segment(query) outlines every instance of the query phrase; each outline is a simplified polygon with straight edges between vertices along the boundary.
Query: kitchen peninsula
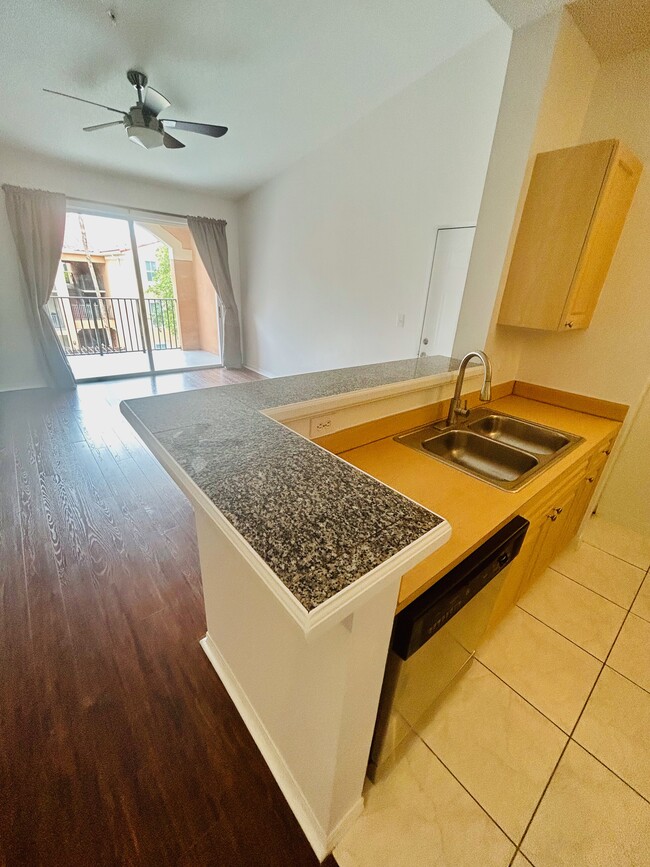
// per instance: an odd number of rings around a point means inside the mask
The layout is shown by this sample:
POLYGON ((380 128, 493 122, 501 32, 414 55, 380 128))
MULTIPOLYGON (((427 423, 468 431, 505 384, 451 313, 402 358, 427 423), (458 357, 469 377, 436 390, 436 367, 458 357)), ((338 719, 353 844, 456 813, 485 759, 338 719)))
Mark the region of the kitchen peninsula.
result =
POLYGON ((297 404, 309 408, 365 404, 367 411, 387 415, 399 408, 424 407, 451 394, 458 362, 450 358, 430 357, 186 392, 122 402, 121 411, 192 502, 196 517, 208 630, 202 645, 232 698, 317 854, 323 858, 362 808, 361 793, 401 576, 450 538, 451 528, 443 518, 362 472, 267 415, 297 404))
MULTIPOLYGON (((433 357, 281 378, 122 402, 122 412, 192 503, 196 517, 207 624, 202 646, 234 702, 319 858, 324 858, 363 808, 361 795, 395 611, 410 602, 518 512, 530 519, 531 533, 520 563, 543 562, 547 552, 568 541, 585 510, 627 408, 510 381, 493 387, 494 409, 573 432, 582 442, 517 493, 500 490, 393 441, 394 435, 444 417, 460 363, 450 358, 433 357), (553 534, 547 534, 546 515, 553 511, 553 534)), ((476 405, 479 367, 467 369, 465 395, 476 405)), ((508 580, 508 594, 500 609, 515 600, 519 580, 517 568, 508 580)))

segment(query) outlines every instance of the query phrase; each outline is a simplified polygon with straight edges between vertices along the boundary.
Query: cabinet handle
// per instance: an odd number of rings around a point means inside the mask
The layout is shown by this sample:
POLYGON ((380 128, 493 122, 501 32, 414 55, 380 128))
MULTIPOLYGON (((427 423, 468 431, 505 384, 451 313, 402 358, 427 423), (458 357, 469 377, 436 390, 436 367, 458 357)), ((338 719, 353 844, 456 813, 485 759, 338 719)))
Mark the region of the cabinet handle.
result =
POLYGON ((563 508, 560 507, 555 509, 556 514, 559 515, 563 512, 563 508))
POLYGON ((609 456, 611 453, 611 449, 606 449, 602 451, 602 454, 609 456))
POLYGON ((556 521, 558 517, 557 514, 550 514, 546 516, 549 519, 553 522, 555 522, 556 521))
POLYGON ((568 321, 566 322, 565 323, 565 327, 568 328, 573 328, 574 324, 573 321, 568 321))
POLYGON ((595 479, 596 478, 592 476, 587 478, 587 482, 591 484, 592 483, 593 483, 595 479))

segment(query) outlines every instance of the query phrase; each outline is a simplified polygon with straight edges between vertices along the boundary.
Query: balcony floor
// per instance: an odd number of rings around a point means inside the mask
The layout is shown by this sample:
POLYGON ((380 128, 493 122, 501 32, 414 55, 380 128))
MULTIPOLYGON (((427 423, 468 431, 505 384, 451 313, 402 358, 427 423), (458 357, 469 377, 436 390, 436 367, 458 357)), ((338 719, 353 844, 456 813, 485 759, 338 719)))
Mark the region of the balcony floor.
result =
MULTIPOLYGON (((100 355, 68 356, 68 360, 77 381, 99 378, 107 378, 149 373, 148 358, 145 352, 125 352, 100 355)), ((170 350, 153 350, 154 365, 156 372, 218 366, 222 363, 219 356, 203 350, 192 350, 170 349, 170 350)))

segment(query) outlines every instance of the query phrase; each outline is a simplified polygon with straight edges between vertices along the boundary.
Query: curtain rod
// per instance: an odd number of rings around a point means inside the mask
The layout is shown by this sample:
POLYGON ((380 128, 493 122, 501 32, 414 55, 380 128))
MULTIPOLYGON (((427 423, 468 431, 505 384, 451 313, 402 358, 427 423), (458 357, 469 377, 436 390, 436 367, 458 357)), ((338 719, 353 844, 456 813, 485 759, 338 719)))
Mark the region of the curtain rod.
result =
POLYGON ((121 210, 132 210, 144 213, 148 213, 160 216, 165 216, 183 219, 187 219, 188 215, 168 212, 126 205, 121 205, 114 203, 100 201, 66 196, 67 203, 75 204, 79 206, 88 205, 98 205, 103 207, 114 208, 121 210))
MULTIPOLYGON (((66 196, 66 203, 70 204, 74 207, 78 207, 97 205, 104 208, 114 208, 120 211, 133 211, 141 213, 146 213, 161 217, 167 217, 184 220, 188 219, 189 215, 137 207, 93 200, 66 196)), ((220 222, 220 218, 208 218, 216 220, 220 222)), ((223 224, 227 225, 227 221, 223 220, 223 224)))

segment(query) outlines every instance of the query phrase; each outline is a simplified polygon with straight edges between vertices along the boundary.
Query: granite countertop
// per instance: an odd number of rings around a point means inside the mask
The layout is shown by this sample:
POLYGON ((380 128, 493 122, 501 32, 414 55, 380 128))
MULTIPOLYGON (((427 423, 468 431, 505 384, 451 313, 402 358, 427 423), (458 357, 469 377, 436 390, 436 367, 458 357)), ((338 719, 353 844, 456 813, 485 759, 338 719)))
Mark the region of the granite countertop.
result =
POLYGON ((460 362, 447 357, 435 356, 207 388, 125 401, 120 405, 124 416, 144 427, 196 484, 285 585, 308 613, 441 523, 443 519, 263 414, 260 410, 457 371, 460 362))

